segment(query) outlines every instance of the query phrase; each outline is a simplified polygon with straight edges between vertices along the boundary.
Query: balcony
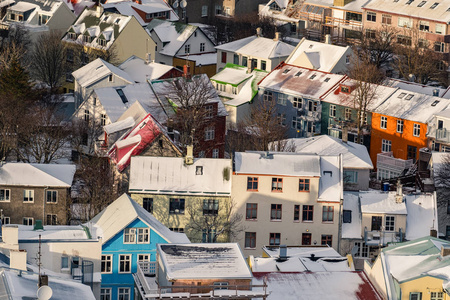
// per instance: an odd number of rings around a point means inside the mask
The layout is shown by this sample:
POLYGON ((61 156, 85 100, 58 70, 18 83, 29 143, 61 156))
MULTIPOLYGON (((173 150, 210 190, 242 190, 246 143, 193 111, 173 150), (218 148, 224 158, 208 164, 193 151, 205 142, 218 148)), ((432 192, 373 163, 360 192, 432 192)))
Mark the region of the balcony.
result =
POLYGON ((397 173, 402 173, 404 169, 409 169, 413 164, 413 160, 411 159, 406 160, 400 159, 394 157, 392 152, 385 152, 383 153, 378 153, 377 156, 377 169, 389 170, 399 172, 397 173))
POLYGON ((450 143, 450 132, 445 128, 441 128, 443 129, 436 129, 435 134, 436 132, 436 137, 435 137, 437 141, 446 143, 450 143))
POLYGON ((353 20, 345 20, 341 18, 329 17, 328 15, 325 19, 325 24, 326 26, 339 27, 345 27, 350 28, 354 30, 362 30, 362 22, 353 20))
POLYGON ((401 228, 400 228, 398 232, 390 232, 382 230, 376 231, 369 231, 366 226, 364 229, 364 242, 368 245, 377 246, 375 245, 381 246, 385 246, 389 243, 399 242, 403 242, 405 234, 401 228))

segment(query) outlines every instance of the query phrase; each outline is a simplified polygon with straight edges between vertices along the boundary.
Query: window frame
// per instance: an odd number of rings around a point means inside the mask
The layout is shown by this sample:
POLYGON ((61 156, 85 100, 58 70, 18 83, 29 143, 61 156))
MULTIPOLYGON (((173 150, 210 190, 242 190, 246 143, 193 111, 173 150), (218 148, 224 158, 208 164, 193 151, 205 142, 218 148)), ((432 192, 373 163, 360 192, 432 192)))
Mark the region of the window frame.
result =
POLYGON ((183 198, 170 198, 169 201, 169 215, 172 215, 185 214, 185 199, 183 198), (171 208, 175 206, 175 203, 177 203, 178 208, 174 208, 172 211, 171 208), (175 211, 178 209, 178 212, 175 211))
POLYGON ((282 204, 271 204, 271 210, 270 217, 270 221, 281 221, 282 219, 282 204))
POLYGON ((294 216, 293 221, 296 222, 300 222, 300 205, 294 205, 294 216))
POLYGON ((256 203, 246 203, 246 220, 257 220, 257 214, 258 204, 256 203))
POLYGON ((279 246, 281 243, 281 233, 270 233, 269 236, 269 245, 272 246, 279 246))
POLYGON ((23 203, 34 203, 34 189, 24 189, 23 192, 23 203))
POLYGON ((420 137, 420 132, 421 128, 420 124, 414 123, 413 128, 413 136, 416 137, 420 137))
POLYGON ((58 191, 56 190, 47 190, 46 193, 46 203, 49 204, 55 204, 59 201, 57 201, 58 197, 58 191), (49 199, 49 193, 50 195, 50 202, 49 199))
POLYGON ((149 244, 150 242, 150 229, 148 228, 137 228, 136 233, 137 235, 136 240, 136 244, 149 244), (142 239, 142 241, 139 240, 142 239))
POLYGON ((258 192, 259 178, 260 177, 252 177, 248 176, 247 179, 247 191, 258 192), (251 182, 251 189, 249 189, 249 185, 251 182), (256 190, 255 187, 255 183, 256 185, 256 190))
POLYGON ((395 216, 393 215, 386 215, 384 219, 385 232, 386 231, 391 232, 395 232, 395 216))
POLYGON ((327 246, 332 247, 332 244, 333 236, 329 234, 322 234, 321 237, 321 245, 323 246, 327 246))
POLYGON ((382 139, 382 146, 381 151, 382 153, 391 152, 392 148, 392 141, 384 139, 382 139))
POLYGON ((219 208, 219 200, 217 199, 203 199, 203 216, 218 216, 219 208), (206 210, 205 208, 206 206, 206 210))
POLYGON ((397 127, 396 132, 399 133, 403 133, 404 127, 404 120, 398 119, 397 122, 397 127))
POLYGON ((190 44, 185 44, 184 47, 185 54, 190 54, 190 44))
POLYGON ((387 129, 387 117, 383 116, 381 116, 380 121, 380 128, 383 129, 387 129))
POLYGON ((153 213, 153 198, 145 197, 143 197, 142 200, 142 205, 145 210, 150 213, 153 213), (150 209, 150 210, 148 209, 149 207, 150 209))
POLYGON ((131 293, 130 288, 124 287, 119 287, 117 291, 118 291, 118 300, 131 300, 131 293), (126 299, 125 297, 126 295, 126 299))
POLYGON ((381 23, 384 24, 388 25, 392 25, 392 15, 386 14, 382 14, 382 18, 381 23))
POLYGON ((245 232, 244 244, 244 248, 247 249, 256 249, 256 232, 245 232), (253 247, 251 246, 254 245, 253 247))
POLYGON ((131 263, 132 255, 130 254, 119 254, 119 255, 118 259, 119 263, 118 273, 121 274, 131 273, 131 269, 132 269, 131 263), (128 267, 126 264, 128 261, 128 267), (122 259, 123 258, 125 259, 122 259))
POLYGON ((303 205, 302 208, 302 222, 313 222, 314 218, 314 205, 303 205))
POLYGON ((69 266, 69 256, 65 255, 62 255, 61 258, 61 270, 66 270, 70 269, 69 266), (65 261, 64 263, 62 262, 65 261))
POLYGON ((205 136, 204 140, 207 141, 214 140, 215 138, 215 127, 213 126, 209 126, 205 128, 205 136))
POLYGON ((312 234, 310 233, 302 233, 302 244, 300 245, 311 245, 312 239, 312 234), (305 241, 308 241, 306 244, 305 241))
POLYGON ((299 192, 310 192, 310 179, 308 178, 299 178, 299 192))
POLYGON ((33 226, 34 224, 34 218, 30 217, 23 217, 22 220, 22 224, 26 226, 33 226), (27 222, 27 224, 25 224, 25 219, 27 222), (31 224, 29 224, 30 222, 31 220, 31 224))
POLYGON ((10 202, 11 194, 11 190, 9 189, 0 189, 0 195, 3 193, 3 196, 0 196, 0 202, 0 203, 3 202, 10 202))
POLYGON ((203 42, 201 43, 200 44, 200 52, 205 52, 205 43, 203 42))
POLYGON ((125 228, 123 234, 123 244, 136 244, 136 228, 131 228, 131 227, 129 228, 125 228), (128 237, 128 242, 127 240, 128 237))
POLYGON ((283 178, 277 177, 272 177, 271 192, 283 192, 283 178))
POLYGON ((374 12, 367 12, 366 19, 367 21, 372 22, 376 22, 376 17, 378 15, 374 12))
POLYGON ((322 213, 322 222, 325 223, 333 223, 334 221, 334 206, 323 206, 322 213), (330 216, 331 216, 331 220, 330 221, 330 216), (331 212, 331 215, 330 214, 331 212))
POLYGON ((336 112, 337 108, 336 110, 336 105, 332 104, 330 105, 329 116, 332 117, 336 117, 336 112))
POLYGON ((58 223, 58 218, 56 214, 46 214, 46 225, 57 225, 58 223), (50 219, 50 223, 49 221, 50 219))
POLYGON ((112 273, 113 259, 113 255, 107 254, 103 255, 102 253, 101 258, 101 274, 110 274, 112 273))
POLYGON ((112 298, 112 288, 103 288, 103 286, 100 290, 100 300, 111 300, 112 298))

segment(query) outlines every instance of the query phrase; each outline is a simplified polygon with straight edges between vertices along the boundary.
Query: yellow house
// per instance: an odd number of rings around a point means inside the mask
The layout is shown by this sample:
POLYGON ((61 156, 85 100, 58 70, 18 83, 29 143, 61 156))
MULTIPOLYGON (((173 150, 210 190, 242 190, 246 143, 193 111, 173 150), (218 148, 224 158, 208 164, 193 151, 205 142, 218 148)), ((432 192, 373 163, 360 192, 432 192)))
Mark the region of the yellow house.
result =
POLYGON ((450 299, 448 287, 450 286, 450 242, 432 237, 426 237, 408 242, 396 244, 383 249, 373 264, 365 262, 364 270, 378 291, 382 294, 385 299, 406 300, 443 300, 450 299))

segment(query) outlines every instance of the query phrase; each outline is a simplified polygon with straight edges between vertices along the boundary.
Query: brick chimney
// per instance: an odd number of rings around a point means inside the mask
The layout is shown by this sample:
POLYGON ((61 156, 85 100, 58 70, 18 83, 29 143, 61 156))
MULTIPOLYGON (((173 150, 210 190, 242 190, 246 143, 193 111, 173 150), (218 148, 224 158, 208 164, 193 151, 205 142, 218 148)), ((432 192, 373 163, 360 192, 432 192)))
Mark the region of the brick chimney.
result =
POLYGON ((441 257, 445 257, 449 255, 450 253, 450 245, 442 245, 441 248, 441 257))
POLYGON ((258 27, 256 30, 256 35, 257 37, 261 37, 262 35, 262 28, 258 27))
POLYGON ((279 32, 275 32, 275 36, 273 40, 275 41, 279 41, 280 33, 279 32))

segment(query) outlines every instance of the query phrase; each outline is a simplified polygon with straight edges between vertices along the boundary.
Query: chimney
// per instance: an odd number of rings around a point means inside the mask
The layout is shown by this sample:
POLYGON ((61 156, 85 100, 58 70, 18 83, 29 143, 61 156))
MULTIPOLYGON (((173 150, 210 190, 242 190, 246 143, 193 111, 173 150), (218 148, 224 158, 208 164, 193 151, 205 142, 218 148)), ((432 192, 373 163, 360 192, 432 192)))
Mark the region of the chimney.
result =
POLYGON ((102 6, 100 4, 96 6, 96 17, 99 18, 100 18, 104 11, 102 6))
POLYGON ((27 251, 25 250, 10 250, 10 268, 22 270, 26 271, 27 269, 26 263, 27 259, 27 251))
POLYGON ((403 198, 402 185, 400 181, 400 179, 398 179, 397 184, 397 189, 395 198, 396 202, 397 203, 401 203, 403 202, 403 198))
POLYGON ((153 61, 151 59, 151 54, 149 53, 147 53, 146 56, 146 64, 148 64, 153 61))
POLYGON ((261 37, 262 35, 262 28, 258 27, 256 30, 256 35, 257 37, 261 37))
POLYGON ((433 89, 433 96, 439 97, 439 89, 433 89))
POLYGON ((7 248, 11 249, 15 249, 17 250, 19 249, 18 240, 18 226, 16 225, 10 225, 6 226, 2 226, 2 236, 3 242, 7 248))
POLYGON ((184 65, 183 68, 183 77, 185 77, 187 79, 191 78, 190 77, 190 66, 188 65, 184 65))
POLYGON ((343 126, 342 131, 342 142, 347 143, 348 141, 348 128, 347 126, 343 126))
POLYGON ((331 45, 332 44, 331 39, 331 38, 330 34, 326 34, 325 37, 325 44, 330 44, 331 45))
POLYGON ((437 230, 435 229, 431 229, 430 232, 430 236, 433 237, 437 238, 437 230))
POLYGON ((192 145, 188 145, 186 150, 187 154, 186 152, 185 163, 187 165, 192 165, 194 162, 193 151, 193 147, 192 145))
POLYGON ((279 32, 275 32, 275 36, 273 40, 275 41, 279 41, 279 37, 280 33, 279 32))
POLYGON ((441 248, 441 254, 440 252, 441 257, 445 257, 449 255, 450 253, 450 245, 442 245, 441 248))

